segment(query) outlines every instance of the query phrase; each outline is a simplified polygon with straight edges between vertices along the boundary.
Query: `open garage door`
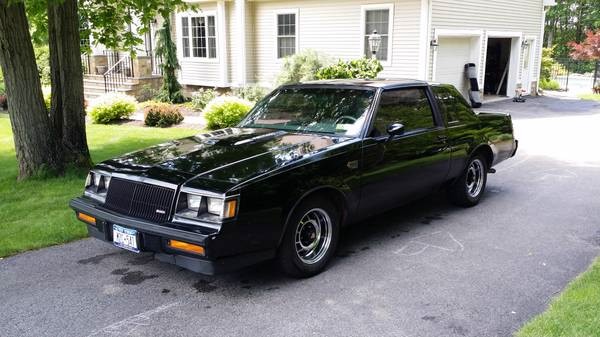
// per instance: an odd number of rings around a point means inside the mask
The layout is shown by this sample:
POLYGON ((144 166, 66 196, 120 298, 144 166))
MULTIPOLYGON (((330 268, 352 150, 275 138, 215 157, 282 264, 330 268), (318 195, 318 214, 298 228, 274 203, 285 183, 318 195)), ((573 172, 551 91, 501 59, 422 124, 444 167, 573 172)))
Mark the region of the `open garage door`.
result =
POLYGON ((465 64, 470 63, 479 64, 478 59, 473 55, 476 48, 476 39, 469 37, 440 37, 438 41, 436 65, 435 70, 435 81, 438 82, 452 84, 466 97, 468 97, 468 83, 465 78, 464 71, 465 64))

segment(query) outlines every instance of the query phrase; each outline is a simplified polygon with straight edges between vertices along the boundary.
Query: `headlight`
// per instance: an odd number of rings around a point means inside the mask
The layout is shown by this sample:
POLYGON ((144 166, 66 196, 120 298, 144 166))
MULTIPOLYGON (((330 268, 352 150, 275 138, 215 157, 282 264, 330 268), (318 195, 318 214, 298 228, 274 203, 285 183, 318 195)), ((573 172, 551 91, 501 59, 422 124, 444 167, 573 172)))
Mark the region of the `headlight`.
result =
POLYGON ((187 205, 189 209, 197 211, 199 210, 202 200, 202 196, 191 194, 187 194, 187 205))
POLYGON ((191 220, 201 220, 211 222, 217 222, 228 219, 234 218, 237 214, 238 199, 219 195, 215 195, 209 192, 188 189, 184 188, 180 193, 177 205, 176 218, 179 216, 191 220))
POLYGON ((90 171, 86 179, 84 195, 95 199, 102 202, 105 202, 107 192, 110 185, 111 176, 107 173, 94 171, 90 171))

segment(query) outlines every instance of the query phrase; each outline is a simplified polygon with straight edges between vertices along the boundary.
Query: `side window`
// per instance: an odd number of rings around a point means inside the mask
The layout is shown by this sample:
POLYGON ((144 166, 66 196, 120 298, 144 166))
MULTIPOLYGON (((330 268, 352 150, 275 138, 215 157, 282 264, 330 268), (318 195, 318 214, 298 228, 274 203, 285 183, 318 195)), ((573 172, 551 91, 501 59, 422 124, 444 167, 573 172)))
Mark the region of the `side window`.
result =
POLYGON ((438 85, 432 86, 432 90, 439 104, 440 108, 446 117, 448 123, 459 122, 467 122, 475 120, 475 116, 471 108, 464 98, 455 88, 449 85, 438 85))
POLYGON ((402 123, 405 127, 406 132, 422 129, 427 129, 435 126, 432 110, 424 88, 409 88, 405 89, 386 90, 382 93, 379 108, 374 123, 373 135, 384 135, 388 126, 393 123, 402 123))

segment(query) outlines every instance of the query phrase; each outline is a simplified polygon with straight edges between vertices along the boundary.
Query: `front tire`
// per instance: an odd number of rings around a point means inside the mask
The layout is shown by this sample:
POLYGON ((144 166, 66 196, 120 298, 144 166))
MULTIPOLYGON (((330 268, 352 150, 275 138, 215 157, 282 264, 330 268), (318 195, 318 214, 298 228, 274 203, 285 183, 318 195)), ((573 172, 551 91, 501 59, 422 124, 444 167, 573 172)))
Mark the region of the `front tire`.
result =
POLYGON ((465 207, 471 207, 478 204, 485 190, 487 179, 487 175, 488 169, 486 160, 482 155, 478 154, 471 158, 467 164, 465 169, 461 175, 450 187, 448 191, 450 201, 457 205, 465 207))
POLYGON ((335 252, 339 237, 339 211, 329 200, 319 197, 315 197, 302 202, 293 212, 288 222, 285 234, 278 253, 278 261, 282 271, 293 277, 301 278, 313 276, 323 271, 335 252))

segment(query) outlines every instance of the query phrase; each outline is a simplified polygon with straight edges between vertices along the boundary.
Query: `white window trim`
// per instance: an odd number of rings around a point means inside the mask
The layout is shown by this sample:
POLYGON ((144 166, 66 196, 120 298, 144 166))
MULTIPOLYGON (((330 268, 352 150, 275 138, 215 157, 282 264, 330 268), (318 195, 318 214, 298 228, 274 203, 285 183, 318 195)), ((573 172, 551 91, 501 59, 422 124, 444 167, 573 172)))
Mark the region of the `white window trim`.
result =
POLYGON ((279 58, 278 55, 278 15, 287 14, 295 14, 295 54, 299 53, 299 41, 300 31, 299 26, 300 28, 299 21, 299 12, 298 8, 293 8, 291 9, 282 9, 274 11, 273 17, 274 37, 274 58, 277 62, 281 62, 286 58, 279 58))
POLYGON ((529 35, 524 36, 522 41, 534 41, 527 47, 530 48, 529 53, 529 60, 524 59, 526 58, 522 54, 521 65, 521 75, 519 81, 522 85, 525 90, 526 94, 530 94, 531 88, 531 83, 537 80, 534 79, 535 74, 534 72, 536 55, 538 46, 538 41, 537 36, 529 35), (527 76, 528 76, 529 83, 523 83, 523 78, 525 74, 523 73, 523 69, 526 61, 530 62, 529 63, 529 67, 527 76))
POLYGON ((383 3, 381 4, 376 4, 362 5, 361 8, 360 38, 360 56, 370 55, 370 51, 365 50, 364 41, 365 34, 366 16, 366 11, 371 10, 376 10, 385 9, 389 10, 389 14, 388 41, 388 47, 387 60, 383 61, 379 60, 384 67, 392 65, 393 44, 394 18, 394 3, 383 3))
MULTIPOLYGON (((176 22, 177 30, 177 41, 178 57, 180 60, 204 63, 220 63, 220 44, 219 46, 220 36, 219 18, 217 15, 216 11, 205 11, 199 12, 189 11, 178 13, 176 17, 177 23, 176 22), (206 57, 201 57, 193 56, 192 31, 191 17, 207 17, 209 16, 215 16, 215 22, 216 58, 208 58, 208 48, 206 57), (188 17, 188 26, 189 32, 188 36, 189 42, 189 57, 183 57, 183 45, 182 41, 183 37, 183 31, 181 21, 183 17, 188 17)), ((204 19, 207 24, 209 19, 204 19)), ((207 49, 208 47, 208 40, 207 42, 207 49)), ((208 28, 207 33, 208 35, 208 28)))

